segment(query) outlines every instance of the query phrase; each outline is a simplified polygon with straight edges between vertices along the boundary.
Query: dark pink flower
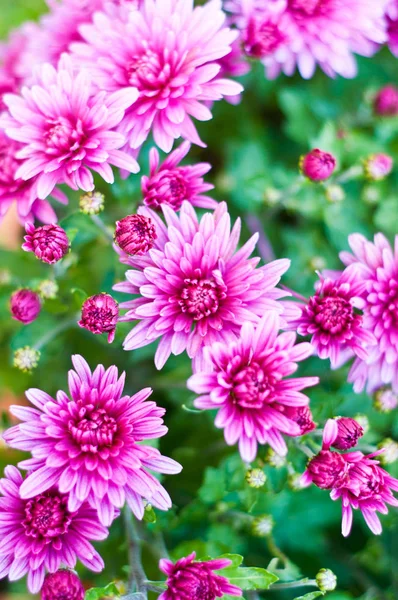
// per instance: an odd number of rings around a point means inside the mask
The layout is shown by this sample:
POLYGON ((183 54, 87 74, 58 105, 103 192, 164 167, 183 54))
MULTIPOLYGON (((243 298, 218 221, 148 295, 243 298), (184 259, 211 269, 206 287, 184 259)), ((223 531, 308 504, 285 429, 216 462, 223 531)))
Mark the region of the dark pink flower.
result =
POLYGON ((14 319, 19 321, 26 325, 34 321, 40 313, 41 307, 40 297, 36 293, 29 289, 20 289, 12 294, 10 301, 10 305, 12 316, 14 319))
POLYGON ((112 92, 132 86, 138 90, 138 101, 131 104, 120 129, 127 135, 131 149, 139 149, 152 130, 156 144, 167 153, 171 151, 175 139, 182 137, 193 143, 203 146, 191 118, 206 121, 213 117, 206 104, 242 92, 242 85, 219 77, 220 65, 216 62, 229 53, 238 33, 224 26, 225 16, 221 7, 221 0, 214 0, 199 7, 194 7, 193 0, 143 0, 140 10, 130 12, 128 19, 119 19, 101 12, 95 15, 92 24, 80 26, 80 32, 87 44, 78 43, 71 45, 76 62, 89 67, 99 88, 112 92))
POLYGON ((204 183, 203 176, 211 169, 211 165, 207 163, 201 163, 191 166, 178 166, 181 161, 188 153, 191 146, 189 142, 184 142, 181 146, 169 155, 159 167, 159 153, 154 147, 150 153, 150 177, 143 176, 141 180, 142 191, 144 204, 152 208, 157 208, 162 204, 166 204, 176 211, 180 209, 183 201, 188 201, 194 206, 211 209, 216 208, 218 202, 202 194, 214 188, 213 185, 204 183))
POLYGON ((283 308, 277 300, 288 294, 275 287, 290 263, 285 259, 275 261, 256 269, 260 258, 249 258, 254 250, 258 235, 254 235, 241 249, 237 250, 240 233, 240 220, 232 229, 226 203, 219 204, 213 213, 207 213, 199 220, 190 202, 184 202, 178 215, 168 205, 162 205, 166 226, 157 213, 147 208, 139 208, 139 213, 151 218, 155 224, 158 237, 153 248, 144 256, 129 257, 121 251, 121 261, 134 268, 126 272, 126 281, 116 285, 114 289, 137 297, 120 305, 129 311, 120 319, 124 321, 141 321, 126 338, 124 344, 125 350, 131 350, 145 346, 157 339, 161 338, 155 357, 156 368, 161 369, 171 354, 178 355, 186 350, 190 358, 194 358, 195 368, 200 364, 203 348, 218 341, 231 342, 237 339, 242 325, 245 321, 256 322, 265 311, 271 309, 282 312, 283 308))
POLYGON ((330 154, 319 149, 314 149, 300 159, 300 168, 303 174, 311 180, 315 182, 323 181, 329 178, 333 173, 336 167, 336 160, 333 155, 330 154))
POLYGON ((99 92, 95 94, 87 73, 83 69, 76 74, 69 56, 64 54, 60 60, 58 71, 49 64, 42 66, 38 73, 38 83, 31 88, 24 88, 22 96, 6 95, 4 100, 8 107, 10 115, 4 114, 2 118, 2 124, 8 136, 22 144, 21 150, 17 153, 17 157, 24 159, 14 176, 25 181, 37 177, 37 198, 44 199, 50 195, 57 184, 64 183, 76 190, 92 191, 94 187, 92 171, 98 172, 106 182, 113 183, 114 179, 111 165, 136 173, 139 169, 135 160, 119 149, 125 145, 125 136, 113 130, 123 118, 126 107, 131 105, 137 97, 137 91, 130 87, 113 94, 99 92))
POLYGON ((205 561, 195 561, 196 553, 194 552, 188 556, 183 558, 174 563, 167 559, 162 559, 159 564, 160 570, 167 575, 167 585, 168 589, 159 596, 159 600, 215 600, 225 595, 242 596, 242 590, 238 587, 229 583, 228 578, 216 574, 215 572, 230 566, 232 564, 230 560, 226 559, 217 559, 205 561))
POLYGON ((398 114, 398 88, 391 84, 389 84, 380 89, 376 96, 374 100, 374 111, 377 115, 384 116, 393 116, 398 114))
POLYGON ((299 435, 303 435, 311 431, 316 428, 316 423, 314 423, 312 414, 310 409, 308 405, 300 406, 293 406, 281 405, 279 409, 287 418, 295 422, 299 426, 300 430, 299 435))
POLYGON ((357 445, 358 439, 363 436, 364 432, 363 428, 355 419, 347 417, 340 417, 336 420, 338 429, 336 438, 332 444, 334 448, 341 450, 346 450, 351 448, 357 445))
MULTIPOLYGON (((24 481, 18 469, 9 465, 5 470, 5 478, 0 480, 0 535, 1 539, 0 560, 0 579, 8 575, 9 581, 15 581, 27 575, 28 590, 33 594, 38 593, 43 585, 46 571, 54 574, 63 564, 73 569, 78 558, 86 568, 99 573, 105 567, 102 558, 88 540, 100 541, 107 538, 108 530, 99 522, 96 512, 85 502, 73 510, 68 509, 68 496, 59 492, 52 486, 42 493, 32 495, 29 499, 22 498, 20 494, 24 481)), ((80 596, 72 596, 70 600, 80 600, 80 596)), ((17 407, 21 410, 29 411, 33 409, 17 407)), ((58 596, 51 596, 51 600, 57 600, 58 596)))
POLYGON ((122 251, 129 255, 142 255, 147 253, 153 246, 157 237, 156 228, 150 217, 140 214, 134 214, 125 217, 116 223, 115 242, 122 251))
POLYGON ((63 569, 46 576, 41 593, 41 600, 84 600, 85 590, 77 574, 70 570, 63 569))
POLYGON ((22 249, 28 252, 33 252, 37 258, 46 263, 53 264, 62 259, 69 251, 70 243, 65 230, 56 224, 45 225, 40 227, 35 227, 32 223, 27 223, 25 228, 27 234, 24 238, 25 242, 22 246, 22 249))
POLYGON ((339 485, 347 478, 348 466, 344 459, 339 453, 328 450, 323 450, 309 461, 307 468, 307 473, 313 483, 322 489, 331 489, 339 485))
POLYGON ((170 458, 162 456, 156 448, 144 445, 139 442, 160 437, 167 433, 162 417, 166 411, 147 399, 153 391, 148 387, 131 397, 123 394, 125 373, 119 378, 117 367, 113 366, 106 370, 100 364, 93 373, 86 362, 81 356, 72 356, 75 369, 69 372, 69 386, 71 399, 60 390, 55 399, 39 389, 32 389, 25 393, 36 409, 19 406, 11 406, 11 413, 24 422, 7 430, 3 437, 11 447, 31 452, 33 458, 21 462, 19 467, 35 472, 29 473, 20 490, 22 498, 27 499, 43 494, 53 486, 57 486, 61 494, 68 494, 68 509, 74 513, 86 501, 98 511, 100 521, 107 526, 111 524, 119 509, 127 502, 136 517, 142 520, 144 513, 144 498, 160 510, 168 510, 171 506, 171 499, 161 484, 147 469, 162 473, 179 473, 182 467, 170 458))
MULTIPOLYGON (((280 319, 275 311, 266 312, 256 327, 251 323, 244 323, 237 341, 223 343, 216 343, 206 349, 205 355, 206 361, 204 370, 192 376, 188 381, 188 387, 201 396, 195 400, 195 407, 203 409, 219 409, 215 421, 216 427, 224 429, 224 434, 227 444, 232 445, 238 442, 241 456, 246 462, 252 462, 256 458, 258 444, 269 444, 279 455, 287 454, 287 448, 282 434, 298 436, 303 434, 303 426, 296 411, 290 409, 305 407, 310 400, 300 391, 307 387, 315 385, 319 382, 318 377, 289 378, 297 369, 297 363, 308 357, 312 351, 310 344, 306 343, 295 345, 296 336, 292 333, 282 333, 279 337, 280 319)), ((308 426, 308 413, 304 420, 308 426)))
POLYGON ((381 153, 370 155, 365 161, 364 167, 365 169, 365 174, 370 180, 374 181, 378 181, 383 179, 388 176, 391 172, 393 167, 393 160, 391 156, 381 153))
POLYGON ((86 329, 94 334, 108 333, 108 342, 112 343, 115 336, 116 326, 118 321, 119 313, 118 303, 109 294, 102 293, 88 298, 83 304, 82 308, 81 319, 78 323, 79 326, 86 329))

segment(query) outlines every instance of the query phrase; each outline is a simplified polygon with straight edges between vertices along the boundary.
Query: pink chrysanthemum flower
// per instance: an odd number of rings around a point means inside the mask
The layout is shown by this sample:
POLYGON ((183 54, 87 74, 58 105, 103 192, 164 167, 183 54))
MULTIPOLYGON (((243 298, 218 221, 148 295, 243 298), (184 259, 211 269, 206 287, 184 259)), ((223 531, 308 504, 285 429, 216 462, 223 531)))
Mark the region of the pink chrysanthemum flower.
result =
POLYGON ((393 251, 389 241, 379 232, 374 238, 374 244, 360 234, 353 234, 349 236, 349 243, 353 253, 343 252, 339 255, 345 265, 354 265, 361 280, 366 286, 362 294, 363 304, 363 329, 374 334, 377 344, 366 358, 359 356, 355 361, 349 375, 349 381, 354 382, 354 390, 358 392, 364 389, 366 382, 368 392, 372 393, 381 386, 391 383, 394 391, 398 391, 398 235, 395 239, 395 247, 393 251))
POLYGON ((116 222, 115 237, 114 235, 115 242, 122 251, 130 255, 141 255, 145 254, 152 248, 157 237, 156 228, 150 218, 140 214, 129 215, 116 222))
POLYGON ((14 319, 19 321, 26 325, 32 323, 39 315, 41 308, 41 303, 39 295, 27 288, 26 288, 15 291, 10 298, 10 308, 12 316, 14 319))
POLYGON ((356 269, 348 268, 341 273, 328 272, 326 278, 321 277, 314 296, 310 297, 307 304, 303 305, 298 304, 294 305, 301 310, 301 315, 289 322, 289 326, 295 329, 302 336, 311 336, 311 343, 320 359, 330 359, 332 368, 336 368, 355 355, 365 360, 369 357, 369 346, 373 346, 377 343, 370 329, 365 325, 363 317, 358 311, 364 307, 362 295, 367 285, 359 277, 356 269))
POLYGON ((310 399, 300 392, 307 387, 315 385, 320 381, 317 377, 287 378, 297 370, 297 363, 311 355, 312 347, 307 342, 295 345, 296 337, 292 332, 279 335, 280 319, 276 311, 267 312, 255 328, 252 323, 245 323, 242 328, 238 340, 232 343, 216 343, 205 350, 206 366, 205 370, 194 375, 188 381, 188 388, 201 396, 195 400, 195 407, 203 409, 219 409, 214 424, 219 428, 223 428, 225 439, 228 445, 239 443, 239 448, 242 459, 251 463, 256 457, 258 444, 268 444, 280 455, 287 454, 287 447, 282 434, 297 436, 304 434, 297 411, 289 412, 290 408, 306 406, 310 399))
POLYGON ((379 46, 387 40, 386 31, 385 8, 388 1, 372 2, 365 0, 275 0, 269 3, 262 0, 229 0, 226 4, 226 8, 234 13, 235 21, 242 32, 246 53, 260 59, 265 66, 268 79, 273 79, 282 72, 289 76, 293 74, 297 67, 302 77, 307 79, 312 77, 318 64, 328 76, 333 77, 337 74, 350 78, 356 75, 357 69, 353 53, 368 56, 372 56, 379 46))
POLYGON ((194 358, 194 369, 199 366, 203 347, 219 341, 231 342, 236 339, 244 322, 258 321, 265 310, 283 311, 278 299, 287 294, 275 287, 291 263, 286 259, 278 260, 256 269, 260 258, 250 258, 259 235, 255 235, 237 252, 241 226, 239 219, 232 230, 226 203, 220 203, 214 213, 207 213, 199 220, 190 202, 184 202, 178 216, 169 206, 162 205, 166 226, 155 212, 145 208, 138 209, 140 213, 150 217, 155 224, 158 236, 153 247, 146 256, 128 257, 122 253, 121 261, 135 269, 126 272, 126 281, 117 285, 113 289, 140 297, 121 304, 121 308, 127 308, 129 312, 120 320, 129 321, 141 321, 125 339, 124 349, 131 350, 145 346, 161 337, 155 356, 156 368, 161 369, 171 354, 178 355, 186 350, 190 358, 194 358))
POLYGON ((62 569, 54 573, 47 575, 41 593, 41 600, 84 600, 85 591, 82 583, 77 574, 70 570, 62 569))
POLYGON ((394 116, 398 115, 398 88, 391 84, 383 87, 379 90, 374 99, 373 107, 376 115, 385 116, 394 116))
POLYGON ((166 582, 168 589, 159 596, 159 600, 215 600, 225 595, 242 596, 242 590, 238 587, 229 583, 228 578, 216 574, 215 572, 230 566, 232 564, 230 560, 226 559, 217 559, 205 561, 195 561, 196 553, 194 552, 188 556, 183 558, 174 563, 167 559, 162 559, 159 564, 160 570, 168 576, 166 582))
POLYGON ((242 92, 242 85, 219 77, 220 67, 217 61, 228 54, 237 33, 224 26, 225 15, 221 9, 221 0, 212 0, 205 5, 194 8, 192 0, 143 0, 140 10, 130 12, 128 20, 122 20, 100 13, 94 15, 93 24, 81 26, 80 32, 88 44, 72 44, 77 62, 88 66, 99 88, 112 92, 132 86, 137 87, 139 98, 127 112, 121 129, 127 136, 132 149, 139 149, 152 130, 156 144, 167 153, 171 150, 175 139, 182 137, 193 143, 203 146, 191 118, 203 121, 211 119, 212 114, 205 104, 242 92))
POLYGON ((387 28, 388 38, 388 45, 392 53, 398 58, 398 0, 390 0, 387 9, 387 22, 388 30, 387 28))
POLYGON ((64 229, 56 224, 52 224, 36 227, 30 223, 26 223, 26 231, 27 235, 24 238, 25 242, 22 246, 22 249, 28 252, 33 252, 39 260, 49 264, 53 264, 59 261, 69 252, 70 246, 70 242, 64 229))
POLYGON ((36 408, 13 406, 10 411, 24 422, 5 431, 4 438, 11 447, 30 451, 33 457, 20 463, 20 467, 30 470, 34 469, 21 486, 21 497, 27 499, 44 493, 53 486, 58 486, 61 494, 68 494, 68 509, 75 512, 86 500, 97 510, 101 522, 106 526, 110 525, 118 509, 127 502, 136 517, 142 519, 144 512, 144 498, 160 509, 167 510, 171 507, 171 501, 166 491, 159 482, 147 469, 162 473, 179 473, 182 467, 170 458, 162 456, 156 448, 139 444, 144 440, 157 438, 167 434, 162 418, 166 411, 147 399, 152 391, 148 387, 131 397, 123 395, 124 373, 119 379, 117 367, 113 366, 106 370, 100 364, 92 374, 86 361, 81 356, 72 356, 75 369, 69 372, 69 386, 71 399, 60 390, 55 399, 39 389, 31 389, 26 393, 27 397, 36 408))
POLYGON ((114 341, 119 314, 119 309, 118 304, 113 297, 106 293, 102 293, 88 298, 83 304, 82 309, 81 318, 78 322, 79 327, 86 329, 94 334, 99 335, 104 333, 108 333, 108 344, 114 341))
POLYGON ((155 147, 150 150, 150 176, 142 176, 141 183, 144 204, 152 208, 157 208, 162 204, 166 204, 176 211, 180 209, 183 201, 187 200, 194 206, 210 209, 216 209, 218 202, 202 194, 214 188, 214 186, 204 182, 203 176, 210 171, 211 165, 207 163, 201 163, 191 166, 179 166, 180 161, 188 154, 191 146, 188 142, 184 142, 181 146, 170 154, 163 163, 159 166, 159 154, 155 147))
POLYGON ((10 115, 3 116, 3 125, 9 137, 23 144, 23 148, 17 153, 17 157, 25 159, 14 176, 25 181, 37 176, 37 194, 40 199, 45 199, 58 183, 65 183, 75 190, 93 191, 94 187, 92 171, 99 173, 107 183, 113 183, 114 179, 110 164, 136 173, 139 169, 136 161, 120 149, 125 143, 125 136, 113 130, 123 119, 125 108, 131 105, 137 97, 135 88, 127 88, 108 96, 104 91, 93 95, 93 89, 87 73, 83 70, 75 75, 70 58, 64 54, 60 61, 58 71, 49 64, 44 65, 39 72, 40 84, 22 90, 22 96, 6 95, 4 99, 9 109, 10 115))
POLYGON ((100 572, 104 566, 103 560, 88 540, 100 541, 107 538, 108 530, 99 522, 97 514, 86 502, 72 510, 68 509, 68 496, 59 492, 51 486, 44 492, 32 495, 29 499, 22 498, 20 494, 24 481, 18 469, 9 465, 5 470, 5 478, 0 480, 0 536, 1 540, 0 551, 0 579, 6 576, 13 582, 27 575, 28 590, 33 594, 38 593, 42 587, 46 572, 55 573, 62 564, 74 569, 78 558, 89 569, 95 572, 100 572))
POLYGON ((342 533, 345 537, 349 535, 352 527, 353 515, 353 508, 361 511, 368 526, 373 533, 377 535, 381 534, 382 527, 376 512, 380 512, 384 514, 388 512, 387 504, 398 507, 398 501, 391 491, 398 491, 398 480, 394 478, 386 471, 380 467, 375 457, 383 452, 383 449, 368 455, 358 451, 340 454, 329 449, 338 442, 340 434, 338 421, 329 418, 324 429, 322 451, 310 461, 302 480, 304 485, 314 484, 323 489, 330 489, 332 500, 342 499, 342 533))

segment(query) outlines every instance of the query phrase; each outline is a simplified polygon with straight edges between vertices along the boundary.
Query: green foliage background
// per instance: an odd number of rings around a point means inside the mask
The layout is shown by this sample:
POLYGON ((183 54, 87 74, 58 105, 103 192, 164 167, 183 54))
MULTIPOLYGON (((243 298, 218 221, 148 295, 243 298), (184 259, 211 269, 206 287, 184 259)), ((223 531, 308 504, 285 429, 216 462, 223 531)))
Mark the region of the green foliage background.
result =
MULTIPOLYGON (((15 287, 32 285, 53 275, 51 268, 36 261, 32 253, 0 251, 0 267, 8 267, 14 276, 11 285, 0 287, 0 390, 13 393, 19 400, 28 387, 40 387, 51 394, 66 387, 71 354, 79 352, 92 364, 116 365, 127 372, 126 390, 132 394, 144 386, 152 385, 156 402, 167 408, 166 423, 171 431, 159 442, 163 452, 184 464, 182 475, 167 478, 165 484, 175 503, 169 514, 156 514, 156 522, 144 524, 147 531, 162 535, 174 558, 196 549, 198 556, 216 556, 228 552, 244 554, 246 566, 266 567, 275 554, 274 543, 289 559, 289 570, 282 577, 315 576, 320 567, 329 567, 338 575, 339 591, 330 595, 330 600, 391 600, 398 597, 398 512, 392 509, 383 519, 384 532, 378 539, 369 533, 360 515, 356 515, 352 536, 347 541, 340 536, 340 506, 329 499, 328 493, 314 488, 294 492, 288 484, 288 470, 264 467, 269 480, 263 490, 252 490, 244 481, 245 470, 235 449, 224 446, 222 434, 213 427, 213 414, 188 412, 194 398, 184 385, 191 368, 187 358, 172 358, 160 374, 153 366, 154 346, 126 354, 120 346, 130 326, 122 324, 111 347, 102 339, 72 325, 45 345, 39 366, 31 376, 23 374, 12 367, 12 351, 46 336, 80 310, 82 293, 70 291, 76 288, 89 295, 111 291, 114 282, 123 279, 123 271, 108 241, 88 217, 78 213, 78 195, 70 194, 70 206, 61 209, 61 223, 74 237, 71 253, 55 271, 61 291, 57 300, 47 301, 39 320, 25 328, 9 318, 8 297, 15 287), (252 537, 246 515, 257 516, 265 513, 274 515, 274 540, 252 537)), ((260 64, 244 80, 246 90, 238 107, 222 102, 214 106, 214 120, 198 126, 208 149, 192 148, 189 161, 206 160, 214 165, 208 179, 216 185, 215 198, 228 201, 233 217, 255 215, 272 244, 276 257, 289 257, 293 264, 283 283, 306 295, 311 293, 320 258, 330 269, 338 266, 338 252, 347 248, 347 235, 357 230, 369 236, 381 230, 391 238, 398 230, 398 169, 385 181, 369 185, 361 175, 343 184, 345 200, 333 203, 326 199, 324 186, 298 181, 298 157, 315 145, 338 156, 339 173, 358 164, 371 152, 388 152, 398 162, 398 118, 374 119, 371 109, 371 97, 381 85, 397 80, 397 62, 386 49, 373 58, 359 60, 359 75, 354 81, 331 80, 319 73, 309 82, 296 78, 266 82, 260 64)), ((376 444, 387 436, 398 439, 397 411, 382 416, 372 408, 372 399, 365 394, 355 395, 346 380, 348 367, 332 373, 327 362, 312 358, 300 369, 302 374, 320 375, 321 384, 309 392, 315 419, 321 426, 329 416, 366 414, 372 426, 363 443, 376 444)), ((121 519, 113 525, 109 540, 100 546, 107 568, 99 577, 83 571, 82 575, 89 585, 101 586, 126 576, 127 552, 121 519)), ((109 225, 134 210, 140 199, 140 174, 107 188, 99 181, 98 186, 106 195, 106 209, 101 218, 109 225)), ((37 0, 15 1, 1 6, 0 34, 4 37, 13 26, 40 13, 44 5, 37 0)), ((157 565, 162 543, 144 546, 144 564, 150 579, 160 579, 157 565)), ((292 441, 288 459, 297 474, 305 468, 305 458, 292 441)), ((25 595, 25 582, 8 585, 0 581, 0 590, 25 595)), ((293 592, 267 591, 263 598, 287 600, 297 597, 293 592)), ((0 450, 1 467, 20 459, 16 452, 0 450)), ((148 143, 141 153, 142 174, 147 172, 148 143)), ((396 465, 390 471, 398 476, 396 465)))

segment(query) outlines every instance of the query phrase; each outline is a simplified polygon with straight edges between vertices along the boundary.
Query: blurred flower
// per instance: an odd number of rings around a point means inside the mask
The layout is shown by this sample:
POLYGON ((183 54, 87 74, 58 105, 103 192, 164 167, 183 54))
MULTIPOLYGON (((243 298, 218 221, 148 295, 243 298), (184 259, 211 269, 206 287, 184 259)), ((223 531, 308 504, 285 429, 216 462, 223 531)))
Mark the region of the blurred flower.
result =
POLYGON ((345 193, 343 188, 339 185, 329 185, 326 189, 326 197, 329 202, 333 203, 338 202, 342 202, 345 198, 345 193))
POLYGON ((133 214, 125 217, 116 223, 115 238, 115 242, 123 251, 129 255, 145 255, 153 246, 157 237, 156 228, 151 218, 142 214, 133 214))
POLYGON ((288 482, 287 480, 290 489, 294 491, 299 491, 303 490, 305 486, 303 483, 301 474, 293 472, 290 472, 288 476, 288 482))
POLYGON ((285 466, 286 464, 286 460, 285 456, 282 456, 274 451, 272 448, 268 448, 267 452, 265 456, 265 462, 271 466, 272 467, 277 468, 281 468, 285 466))
POLYGON ((374 184, 368 184, 363 187, 362 192, 362 198, 366 203, 371 204, 377 204, 382 198, 384 194, 382 192, 379 186, 374 184))
POLYGON ((392 53, 398 58, 398 0, 390 0, 387 9, 387 23, 388 27, 387 31, 388 35, 388 45, 392 53))
POLYGON ((253 535, 260 537, 265 537, 271 534, 274 526, 274 518, 270 515, 262 515, 255 518, 252 523, 252 531, 253 535))
POLYGON ((115 337, 116 326, 118 321, 119 313, 118 303, 109 294, 102 293, 88 298, 83 304, 82 308, 81 319, 77 324, 82 328, 84 328, 94 334, 108 333, 108 342, 112 343, 115 337))
POLYGON ((77 574, 70 570, 63 569, 46 576, 41 592, 41 600, 84 600, 85 590, 77 574))
POLYGON ((317 182, 323 181, 329 178, 333 173, 336 167, 336 160, 332 154, 323 151, 319 149, 315 149, 300 158, 300 164, 299 162, 300 169, 304 175, 312 181, 317 182))
POLYGON ((59 289, 58 284, 53 280, 43 280, 38 284, 37 290, 39 294, 42 299, 56 299, 59 289))
MULTIPOLYGON (((237 38, 231 45, 231 51, 219 60, 217 61, 221 68, 219 75, 223 77, 241 77, 249 72, 251 68, 249 63, 243 51, 242 46, 241 39, 237 38)), ((235 105, 240 103, 242 97, 240 93, 229 96, 225 94, 225 100, 231 104, 235 105)))
POLYGON ((12 294, 10 301, 10 307, 13 319, 17 320, 26 325, 34 321, 39 315, 41 308, 41 304, 39 296, 36 293, 29 289, 20 289, 12 294))
POLYGON ((66 233, 63 228, 56 224, 45 225, 40 227, 35 227, 32 223, 27 223, 25 227, 27 235, 24 238, 25 242, 22 246, 22 249, 28 252, 33 252, 40 261, 50 264, 54 264, 63 258, 68 252, 70 248, 70 243, 66 233))
POLYGON ((242 596, 242 590, 236 586, 229 583, 228 579, 214 573, 231 565, 231 561, 223 558, 206 561, 195 561, 196 553, 194 552, 188 556, 180 559, 175 564, 167 559, 162 559, 159 564, 160 570, 167 575, 167 579, 166 584, 168 589, 159 596, 159 600, 202 600, 205 598, 209 600, 215 600, 225 595, 236 596, 242 596))
POLYGON ((374 395, 374 404, 375 408, 381 412, 387 413, 390 412, 398 407, 398 393, 395 393, 389 388, 384 387, 377 390, 374 395))
POLYGON ((288 260, 278 260, 256 269, 260 258, 250 258, 259 235, 255 235, 237 252, 241 224, 239 219, 232 230, 226 204, 221 202, 213 213, 207 213, 199 220, 191 204, 185 201, 178 216, 169 206, 162 205, 166 226, 155 212, 145 208, 139 209, 139 214, 150 217, 156 226, 157 236, 154 247, 145 257, 131 257, 121 256, 121 261, 135 268, 126 272, 127 281, 116 285, 115 290, 140 297, 120 305, 128 310, 122 321, 141 321, 127 336, 124 343, 125 350, 131 350, 145 346, 162 336, 155 355, 155 364, 158 369, 162 368, 171 354, 178 355, 186 350, 190 358, 194 358, 194 370, 200 365, 204 347, 222 341, 229 343, 237 339, 242 324, 247 321, 257 321, 264 311, 271 309, 282 312, 278 299, 288 294, 275 287, 290 264, 288 260))
POLYGON ((87 500, 92 508, 97 509, 100 522, 109 527, 120 507, 127 503, 137 518, 142 519, 144 512, 143 497, 162 510, 171 508, 171 499, 160 483, 147 469, 162 473, 179 473, 182 467, 171 459, 161 455, 156 448, 138 443, 147 440, 156 439, 168 433, 162 419, 165 410, 147 400, 152 390, 147 388, 130 397, 123 394, 125 374, 119 378, 117 368, 113 366, 106 370, 99 364, 93 373, 84 359, 76 354, 72 359, 75 369, 69 372, 69 387, 72 400, 61 390, 55 399, 39 389, 29 389, 25 395, 37 409, 14 406, 10 407, 11 413, 25 422, 6 431, 4 437, 9 446, 31 452, 33 458, 21 462, 20 467, 30 471, 20 490, 22 498, 27 499, 45 493, 53 486, 58 486, 61 494, 68 494, 68 510, 75 512, 87 500))
POLYGON ((85 194, 80 197, 79 206, 81 212, 88 215, 96 215, 103 211, 105 202, 105 196, 101 193, 97 191, 89 192, 85 194))
POLYGON ((245 479, 250 487, 255 488, 260 488, 264 486, 266 482, 266 476, 263 470, 258 468, 253 469, 249 469, 246 473, 245 479))
POLYGON ((370 425, 369 420, 367 416, 363 414, 356 414, 354 417, 355 421, 362 427, 364 434, 365 435, 370 429, 370 425))
POLYGON ((176 211, 180 209, 183 201, 187 200, 194 206, 210 209, 215 209, 218 203, 213 199, 203 195, 203 193, 213 189, 213 185, 204 183, 203 176, 211 169, 211 165, 207 163, 199 163, 192 166, 178 166, 181 161, 188 153, 191 146, 189 142, 183 142, 181 146, 170 154, 159 167, 159 152, 153 147, 150 152, 150 177, 143 176, 141 180, 143 199, 145 205, 155 209, 162 204, 166 204, 176 211))
MULTIPOLYGON (((104 566, 103 560, 88 540, 104 540, 108 535, 108 530, 99 523, 96 513, 86 502, 81 504, 72 511, 68 507, 68 496, 60 493, 50 484, 44 493, 32 494, 31 499, 20 498, 20 492, 24 481, 18 469, 9 465, 5 470, 5 478, 0 480, 0 492, 2 496, 0 502, 1 565, 0 577, 8 576, 11 581, 17 580, 27 575, 28 590, 33 594, 38 593, 43 586, 46 570, 54 574, 62 564, 74 569, 78 557, 84 566, 95 572, 100 572, 104 566)), ((17 407, 21 412, 30 410, 23 407, 17 407)))
POLYGON ((202 395, 193 402, 198 409, 219 409, 215 421, 216 427, 224 429, 225 440, 228 445, 239 443, 239 449, 243 460, 251 462, 256 458, 258 444, 268 444, 280 455, 287 454, 287 446, 282 435, 299 436, 312 428, 312 420, 310 414, 305 414, 304 425, 300 420, 297 409, 306 406, 309 400, 301 391, 307 387, 316 385, 320 380, 316 377, 289 378, 297 369, 297 363, 311 355, 312 347, 307 342, 295 345, 296 337, 292 332, 278 334, 281 324, 279 316, 274 311, 266 312, 256 327, 248 322, 243 325, 238 340, 230 342, 218 342, 206 348, 204 370, 192 376, 187 383, 190 390, 202 395))
POLYGON ((65 183, 75 190, 81 189, 87 192, 95 190, 92 171, 98 172, 107 183, 113 183, 114 178, 110 164, 135 173, 139 170, 138 163, 125 152, 118 149, 125 145, 125 136, 113 130, 123 119, 125 109, 133 103, 137 97, 137 91, 130 87, 113 94, 107 94, 103 91, 94 94, 94 89, 86 71, 82 70, 76 74, 69 56, 64 54, 60 60, 57 71, 53 66, 45 65, 38 71, 37 82, 31 89, 25 88, 23 96, 6 95, 5 100, 10 114, 2 114, 2 125, 9 137, 24 144, 17 157, 25 159, 18 169, 15 176, 26 181, 37 176, 37 192, 38 198, 44 199, 51 194, 57 184, 65 183))
POLYGON ((13 366, 26 373, 30 373, 38 366, 41 354, 38 350, 35 349, 28 346, 17 349, 14 354, 13 361, 13 366))
POLYGON ((238 34, 224 26, 225 16, 221 9, 221 0, 214 0, 201 7, 193 8, 193 0, 143 0, 141 11, 131 12, 128 19, 119 19, 103 13, 96 15, 92 24, 80 26, 80 32, 87 44, 76 43, 72 45, 75 63, 85 66, 94 73, 98 87, 110 92, 131 87, 137 88, 138 96, 137 103, 133 98, 121 126, 121 131, 126 134, 131 148, 137 151, 147 138, 151 130, 156 144, 167 153, 171 150, 175 139, 182 137, 193 143, 203 146, 191 117, 204 121, 211 119, 212 115, 205 103, 240 94, 243 88, 240 84, 219 77, 220 66, 216 62, 230 52, 232 44, 238 34))
POLYGON ((325 258, 321 256, 315 256, 311 258, 310 264, 310 268, 315 271, 321 271, 325 269, 327 265, 325 258))
POLYGON ((390 438, 386 438, 380 442, 379 447, 381 451, 380 458, 380 462, 385 465, 392 464, 398 460, 398 443, 394 440, 390 438))
POLYGON ((389 155, 378 153, 380 154, 374 154, 368 157, 364 162, 364 169, 365 175, 369 180, 374 181, 378 181, 382 180, 390 174, 392 170, 393 166, 393 159, 389 155))
POLYGON ((333 447, 342 450, 346 450, 353 447, 357 445, 358 439, 364 435, 364 431, 360 424, 354 419, 347 417, 340 417, 336 419, 338 431, 337 436, 333 443, 333 447))
POLYGON ((380 89, 375 97, 374 102, 374 111, 377 115, 384 116, 393 116, 398 115, 398 89, 395 85, 389 84, 380 89))
POLYGON ((329 569, 322 568, 317 574, 315 579, 319 589, 323 592, 329 592, 334 591, 337 585, 337 578, 335 574, 329 569))
POLYGON ((0 268, 0 286, 5 286, 10 284, 12 280, 12 276, 10 270, 6 268, 2 268, 1 270, 0 268))

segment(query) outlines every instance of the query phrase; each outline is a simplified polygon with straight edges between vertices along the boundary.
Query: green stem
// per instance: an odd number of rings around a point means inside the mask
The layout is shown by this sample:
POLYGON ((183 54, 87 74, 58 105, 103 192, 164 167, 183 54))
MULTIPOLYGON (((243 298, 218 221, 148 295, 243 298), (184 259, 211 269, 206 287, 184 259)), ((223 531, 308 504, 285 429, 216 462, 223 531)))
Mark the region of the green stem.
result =
POLYGON ((271 534, 270 534, 266 537, 266 541, 268 549, 271 555, 276 557, 280 559, 284 565, 288 565, 289 561, 288 557, 280 550, 271 534))
POLYGON ((277 583, 272 585, 270 589, 275 590, 282 590, 298 588, 303 587, 318 587, 318 586, 315 580, 311 580, 311 579, 306 578, 301 580, 292 582, 284 583, 277 583))
POLYGON ((91 219, 94 223, 101 231, 107 239, 113 243, 114 240, 113 235, 111 232, 98 215, 91 215, 91 219))
POLYGON ((69 317, 63 321, 56 327, 52 329, 44 335, 39 340, 33 347, 36 350, 40 350, 51 341, 61 333, 66 330, 70 328, 71 326, 76 325, 77 320, 78 320, 80 315, 74 315, 73 318, 69 317))
POLYGON ((124 510, 124 517, 127 540, 128 540, 128 548, 130 568, 129 583, 129 591, 131 592, 136 591, 141 593, 146 600, 147 600, 147 582, 146 575, 141 562, 141 540, 135 527, 135 526, 130 509, 126 506, 124 510))

